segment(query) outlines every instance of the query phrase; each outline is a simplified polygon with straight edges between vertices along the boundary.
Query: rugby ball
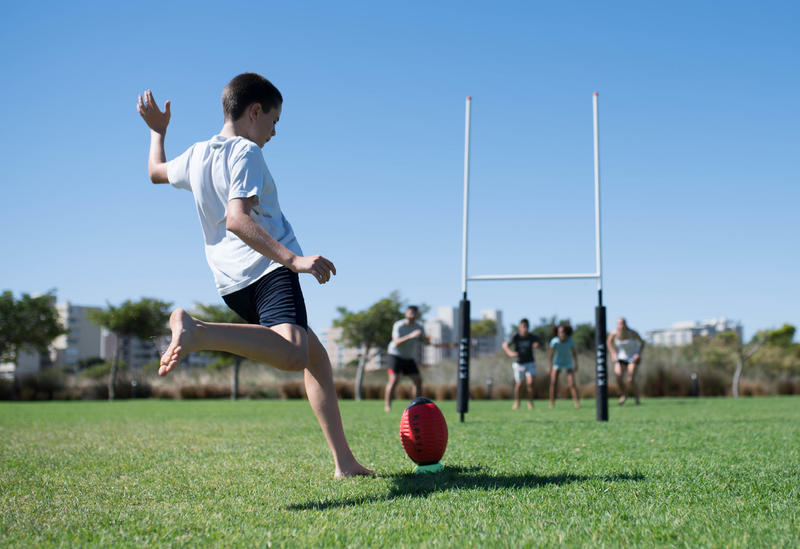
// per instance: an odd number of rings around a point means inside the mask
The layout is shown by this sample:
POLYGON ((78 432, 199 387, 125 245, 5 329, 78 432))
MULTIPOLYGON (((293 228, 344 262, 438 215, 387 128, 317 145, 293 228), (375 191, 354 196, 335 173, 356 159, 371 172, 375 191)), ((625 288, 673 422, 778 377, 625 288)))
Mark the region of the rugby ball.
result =
POLYGON ((444 454, 448 438, 448 431, 445 419, 441 411, 431 400, 424 397, 418 397, 411 401, 402 414, 400 425, 400 436, 403 448, 410 459, 419 465, 428 465, 438 463, 444 454))

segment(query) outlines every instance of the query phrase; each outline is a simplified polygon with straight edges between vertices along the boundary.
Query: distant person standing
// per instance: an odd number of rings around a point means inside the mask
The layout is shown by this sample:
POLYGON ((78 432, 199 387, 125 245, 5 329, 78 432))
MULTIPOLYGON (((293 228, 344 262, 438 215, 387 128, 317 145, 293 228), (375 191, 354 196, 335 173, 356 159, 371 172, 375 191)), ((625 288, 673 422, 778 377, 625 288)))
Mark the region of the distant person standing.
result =
POLYGON ((425 339, 424 327, 417 322, 419 311, 417 306, 409 305, 406 310, 404 318, 394 323, 392 331, 392 339, 388 347, 389 362, 388 381, 385 391, 385 411, 390 411, 395 388, 400 375, 408 375, 415 384, 415 396, 421 396, 422 390, 422 381, 416 361, 419 352, 420 346, 425 339))
POLYGON ((569 387, 574 403, 575 408, 579 408, 579 402, 575 378, 578 367, 577 353, 573 339, 571 338, 572 330, 571 326, 567 324, 563 324, 553 328, 553 337, 550 342, 550 349, 549 353, 550 365, 550 385, 549 390, 550 406, 551 410, 554 406, 559 374, 560 370, 566 370, 569 387))
POLYGON ((529 321, 523 317, 518 326, 518 331, 514 333, 508 341, 503 342, 502 347, 508 356, 515 359, 512 366, 515 383, 514 394, 514 403, 511 409, 518 410, 520 402, 520 392, 522 388, 524 378, 527 384, 528 402, 528 410, 533 409, 534 393, 534 384, 536 373, 534 354, 533 348, 541 348, 541 342, 537 336, 529 331, 529 321))
POLYGON ((612 359, 615 363, 615 372, 622 394, 618 402, 619 405, 623 405, 627 399, 629 390, 633 392, 636 405, 640 403, 639 391, 635 382, 635 377, 641 358, 645 343, 638 333, 628 327, 625 318, 619 317, 616 329, 610 333, 607 339, 607 347, 611 351, 612 359))

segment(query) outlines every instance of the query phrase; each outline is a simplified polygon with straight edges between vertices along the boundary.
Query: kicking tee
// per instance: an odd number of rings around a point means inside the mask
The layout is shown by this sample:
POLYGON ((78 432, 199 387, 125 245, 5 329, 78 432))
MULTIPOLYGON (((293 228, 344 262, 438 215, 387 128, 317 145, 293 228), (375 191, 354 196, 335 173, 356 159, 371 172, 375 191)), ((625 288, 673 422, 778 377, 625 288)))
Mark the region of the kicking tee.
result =
POLYGON ((167 164, 168 180, 174 187, 192 192, 204 235, 206 257, 213 274, 218 293, 223 296, 245 288, 281 265, 256 251, 226 228, 228 202, 233 199, 256 197, 256 201, 250 212, 251 218, 273 238, 297 255, 303 254, 290 224, 281 211, 275 183, 266 165, 260 147, 244 137, 225 137, 217 135, 206 141, 197 143, 167 164))
POLYGON ((422 337, 406 341, 398 345, 391 341, 387 349, 388 354, 407 359, 416 360, 417 347, 425 336, 423 326, 417 323, 408 325, 405 319, 401 319, 394 323, 392 331, 392 339, 406 336, 416 330, 422 331, 422 337))
POLYGON ((518 333, 514 333, 508 342, 509 347, 515 350, 519 356, 515 359, 517 363, 524 364, 534 362, 533 348, 535 342, 541 345, 541 341, 537 336, 529 332, 526 336, 522 336, 518 333))

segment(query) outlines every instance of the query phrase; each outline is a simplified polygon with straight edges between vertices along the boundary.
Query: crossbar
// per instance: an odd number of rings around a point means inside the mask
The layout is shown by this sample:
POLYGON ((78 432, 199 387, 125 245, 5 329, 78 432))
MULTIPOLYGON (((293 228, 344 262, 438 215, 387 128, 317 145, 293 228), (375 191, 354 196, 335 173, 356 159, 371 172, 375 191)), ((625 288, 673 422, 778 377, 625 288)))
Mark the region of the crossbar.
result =
POLYGON ((479 275, 467 277, 467 280, 472 281, 507 280, 548 280, 571 279, 597 279, 601 276, 596 273, 577 273, 575 274, 524 274, 516 275, 512 274, 506 275, 479 275))

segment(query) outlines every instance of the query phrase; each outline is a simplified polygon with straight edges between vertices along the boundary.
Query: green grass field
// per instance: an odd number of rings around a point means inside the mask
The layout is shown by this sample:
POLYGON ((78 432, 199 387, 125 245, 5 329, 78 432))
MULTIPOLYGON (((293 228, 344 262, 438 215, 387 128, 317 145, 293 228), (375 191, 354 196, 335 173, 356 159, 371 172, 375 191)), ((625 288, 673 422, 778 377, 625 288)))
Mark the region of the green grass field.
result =
POLYGON ((451 430, 443 474, 415 477, 399 442, 398 427, 403 403, 397 401, 394 412, 384 415, 380 401, 342 402, 346 430, 357 457, 380 473, 378 478, 333 480, 330 455, 306 401, 169 401, 0 403, 0 546, 326 546, 643 546, 712 547, 797 546, 800 541, 800 397, 750 399, 648 400, 641 406, 612 407, 607 425, 595 422, 594 401, 584 401, 580 411, 563 399, 552 412, 540 401, 533 412, 512 410, 506 401, 473 401, 466 423, 459 424, 453 401, 441 404, 451 430))

